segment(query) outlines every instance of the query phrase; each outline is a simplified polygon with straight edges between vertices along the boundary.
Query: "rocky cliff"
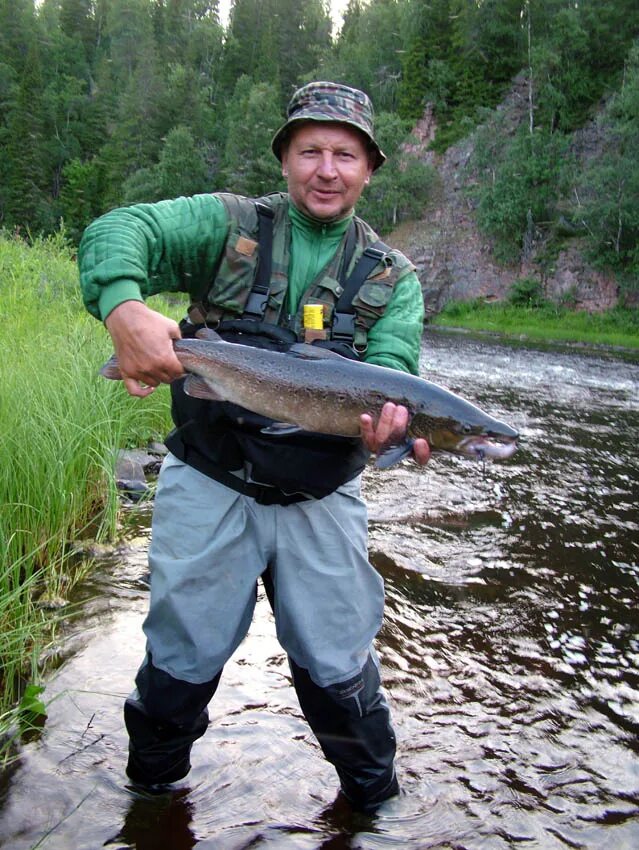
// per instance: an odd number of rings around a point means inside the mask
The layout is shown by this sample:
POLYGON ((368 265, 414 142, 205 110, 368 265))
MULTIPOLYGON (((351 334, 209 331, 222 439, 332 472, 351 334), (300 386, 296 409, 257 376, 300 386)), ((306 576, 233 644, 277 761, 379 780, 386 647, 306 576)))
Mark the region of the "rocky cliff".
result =
MULTIPOLYGON (((438 178, 433 197, 422 220, 401 224, 388 240, 406 253, 416 265, 424 293, 427 315, 439 312, 447 301, 482 298, 488 301, 503 299, 515 280, 527 277, 540 279, 546 297, 555 301, 569 301, 575 308, 593 311, 608 309, 617 303, 618 286, 614 278, 593 268, 585 258, 582 240, 577 237, 565 239, 553 263, 541 265, 537 260, 545 248, 543 238, 533 242, 517 264, 504 267, 495 260, 490 241, 477 229, 473 204, 466 191, 473 178, 467 167, 473 150, 474 140, 472 136, 439 155, 427 148, 437 129, 432 110, 428 108, 414 130, 407 148, 435 168, 438 178)), ((527 120, 527 85, 524 77, 515 80, 508 96, 499 108, 504 114, 506 131, 514 133, 520 122, 527 120)), ((572 146, 579 157, 587 157, 597 143, 595 122, 575 135, 572 146)))

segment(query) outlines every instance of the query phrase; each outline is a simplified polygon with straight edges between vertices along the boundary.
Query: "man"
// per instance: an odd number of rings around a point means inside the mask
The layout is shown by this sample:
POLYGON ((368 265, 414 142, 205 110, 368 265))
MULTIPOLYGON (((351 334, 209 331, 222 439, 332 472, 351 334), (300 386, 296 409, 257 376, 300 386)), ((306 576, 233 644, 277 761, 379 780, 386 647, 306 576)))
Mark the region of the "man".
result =
MULTIPOLYGON (((137 689, 124 705, 130 743, 127 774, 137 784, 153 787, 180 780, 189 771, 191 746, 208 726, 207 706, 218 685, 223 667, 249 629, 259 577, 265 585, 302 709, 325 754, 337 770, 342 792, 355 809, 371 811, 399 790, 394 768, 395 742, 372 643, 383 617, 383 581, 367 560, 367 511, 359 495, 360 475, 368 455, 406 431, 407 409, 388 403, 377 421, 362 415, 360 440, 302 433, 272 437, 262 430, 269 421, 229 403, 192 399, 182 391, 183 371, 171 341, 211 325, 228 341, 286 350, 294 341, 307 341, 354 358, 417 373, 423 317, 422 294, 412 266, 401 254, 383 245, 353 210, 367 182, 385 158, 374 137, 372 104, 364 93, 335 83, 315 82, 294 93, 285 122, 271 143, 288 185, 288 194, 270 195, 256 201, 229 194, 202 195, 112 211, 87 228, 79 250, 81 280, 87 309, 104 321, 112 338, 128 393, 144 397, 161 382, 172 383, 174 429, 166 441, 170 451, 161 471, 156 498, 150 551, 151 601, 144 627, 148 651, 136 678, 137 689), (188 290, 192 300, 188 318, 179 325, 144 305, 147 295, 163 290, 188 290), (304 306, 321 305, 322 327, 311 331, 303 326, 304 306)), ((419 464, 428 461, 429 444, 418 439, 413 452, 419 464)))

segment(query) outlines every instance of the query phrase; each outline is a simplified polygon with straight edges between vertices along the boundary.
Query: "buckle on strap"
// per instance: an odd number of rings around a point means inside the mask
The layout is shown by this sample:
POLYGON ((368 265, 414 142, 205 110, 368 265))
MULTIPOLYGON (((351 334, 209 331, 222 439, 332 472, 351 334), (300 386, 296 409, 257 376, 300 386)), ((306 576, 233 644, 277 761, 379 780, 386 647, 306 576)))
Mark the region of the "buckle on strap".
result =
POLYGON ((337 340, 347 340, 351 343, 354 338, 355 332, 355 322, 356 316, 354 312, 334 312, 331 337, 337 340))
POLYGON ((261 319, 264 317, 268 301, 269 293, 268 287, 264 288, 256 285, 250 293, 243 311, 243 316, 255 316, 261 319))
POLYGON ((375 245, 369 245, 364 249, 363 254, 374 259, 378 262, 382 261, 386 256, 389 250, 383 250, 374 246, 375 245))
POLYGON ((256 210, 259 215, 263 215, 271 219, 274 219, 274 211, 272 207, 260 201, 255 201, 255 206, 256 210))

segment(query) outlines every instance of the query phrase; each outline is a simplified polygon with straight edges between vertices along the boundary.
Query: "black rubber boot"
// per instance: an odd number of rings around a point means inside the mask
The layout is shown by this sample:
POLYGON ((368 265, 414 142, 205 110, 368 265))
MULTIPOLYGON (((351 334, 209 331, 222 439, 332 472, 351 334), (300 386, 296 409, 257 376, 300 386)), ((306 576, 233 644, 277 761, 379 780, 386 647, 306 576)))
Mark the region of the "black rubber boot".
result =
POLYGON ((342 793, 356 810, 371 813, 384 801, 400 792, 394 769, 396 741, 387 704, 381 691, 379 673, 373 660, 370 656, 361 675, 347 682, 322 688, 313 682, 308 672, 291 662, 293 680, 302 709, 328 761, 334 765, 340 779, 342 793))
POLYGON ((176 679, 155 667, 149 657, 136 676, 137 692, 126 700, 124 707, 124 718, 129 737, 129 756, 126 773, 136 783, 148 786, 163 785, 177 781, 187 775, 190 769, 190 754, 193 743, 206 732, 208 724, 208 712, 206 707, 218 686, 221 673, 208 683, 194 684, 176 679))

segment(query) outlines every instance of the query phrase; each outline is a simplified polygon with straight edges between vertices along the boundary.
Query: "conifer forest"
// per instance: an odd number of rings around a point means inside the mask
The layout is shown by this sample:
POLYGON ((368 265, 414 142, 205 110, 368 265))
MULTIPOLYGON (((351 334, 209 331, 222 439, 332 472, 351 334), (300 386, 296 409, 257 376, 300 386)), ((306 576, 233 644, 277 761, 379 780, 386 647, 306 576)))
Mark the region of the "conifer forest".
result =
POLYGON ((341 81, 368 91, 375 105, 379 139, 390 160, 372 183, 358 211, 383 233, 402 219, 422 216, 434 180, 431 167, 401 146, 427 107, 434 112, 438 129, 431 147, 440 153, 475 131, 474 178, 469 188, 479 224, 505 259, 518 252, 530 226, 582 230, 595 261, 616 272, 632 289, 639 275, 639 2, 629 0, 350 0, 337 27, 324 0, 232 0, 228 20, 221 21, 218 0, 0 0, 0 226, 5 232, 31 237, 61 230, 76 243, 89 220, 115 206, 214 190, 230 190, 253 196, 285 187, 269 145, 295 87, 315 78, 341 81), (507 128, 498 107, 517 77, 525 79, 527 98, 526 120, 507 128), (597 142, 587 159, 575 155, 575 133, 589 126, 597 142))

